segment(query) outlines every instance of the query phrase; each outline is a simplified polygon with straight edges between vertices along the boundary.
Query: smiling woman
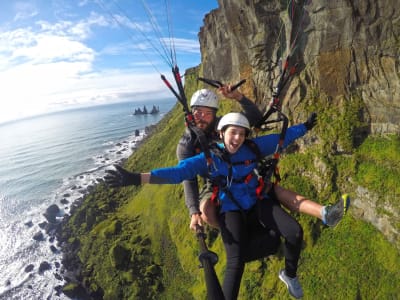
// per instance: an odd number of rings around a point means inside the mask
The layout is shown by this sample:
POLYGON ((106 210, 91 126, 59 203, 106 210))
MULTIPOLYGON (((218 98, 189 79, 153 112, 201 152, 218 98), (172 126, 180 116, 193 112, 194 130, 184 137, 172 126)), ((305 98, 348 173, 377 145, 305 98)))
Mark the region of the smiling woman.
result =
MULTIPOLYGON (((160 59, 160 54, 155 51, 148 42, 155 43, 159 40, 170 40, 169 34, 162 34, 168 26, 164 11, 165 1, 152 1, 147 7, 157 18, 158 27, 162 30, 159 36, 153 36, 148 16, 139 1, 123 5, 122 1, 109 2, 107 6, 88 1, 58 5, 56 0, 52 2, 41 0, 34 3, 6 2, 0 4, 0 42, 0 79, 2 83, 1 98, 0 123, 41 113, 85 105, 118 102, 134 98, 140 100, 164 97, 169 93, 158 79, 160 70, 164 72, 167 66, 160 59), (146 34, 147 40, 138 31, 138 27, 146 34)), ((197 33, 202 23, 203 15, 218 5, 215 0, 197 1, 189 5, 184 0, 172 2, 169 8, 170 16, 180 16, 174 18, 176 31, 173 42, 180 60, 180 67, 184 69, 200 63, 200 57, 197 33)))

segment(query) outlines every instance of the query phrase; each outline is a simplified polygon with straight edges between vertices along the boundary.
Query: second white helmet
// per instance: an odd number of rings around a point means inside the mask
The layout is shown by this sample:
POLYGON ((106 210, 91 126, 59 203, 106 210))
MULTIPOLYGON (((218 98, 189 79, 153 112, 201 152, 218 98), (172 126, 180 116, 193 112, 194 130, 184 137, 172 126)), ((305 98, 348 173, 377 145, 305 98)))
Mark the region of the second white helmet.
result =
POLYGON ((242 127, 246 129, 248 131, 250 131, 250 125, 248 119, 241 113, 229 113, 225 115, 224 115, 220 120, 217 127, 217 130, 223 130, 225 127, 230 125, 242 127))
POLYGON ((191 107, 198 106, 203 106, 218 109, 219 105, 218 98, 216 94, 210 90, 206 89, 202 89, 197 91, 193 94, 191 98, 190 105, 191 107))

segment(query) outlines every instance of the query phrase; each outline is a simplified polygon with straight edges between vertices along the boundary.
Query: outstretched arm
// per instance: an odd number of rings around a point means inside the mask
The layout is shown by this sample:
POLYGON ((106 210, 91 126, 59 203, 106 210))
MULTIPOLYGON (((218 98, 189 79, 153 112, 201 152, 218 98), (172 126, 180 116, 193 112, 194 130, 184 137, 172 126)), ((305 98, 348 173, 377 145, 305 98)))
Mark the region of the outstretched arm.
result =
MULTIPOLYGON (((316 113, 312 113, 309 117, 306 122, 296 125, 289 127, 286 132, 285 139, 283 143, 283 148, 285 148, 297 139, 304 135, 316 125, 317 121, 317 117, 316 113)), ((254 141, 259 147, 261 151, 263 156, 265 156, 273 154, 279 142, 280 134, 268 134, 270 135, 261 136, 254 139, 254 141)))
POLYGON ((117 187, 133 185, 137 186, 145 183, 156 184, 176 184, 181 182, 184 180, 195 177, 197 175, 205 175, 207 172, 207 165, 203 154, 181 161, 177 166, 157 169, 155 169, 148 173, 142 173, 130 172, 115 164, 113 169, 106 170, 106 176, 104 177, 106 184, 112 187, 117 187))

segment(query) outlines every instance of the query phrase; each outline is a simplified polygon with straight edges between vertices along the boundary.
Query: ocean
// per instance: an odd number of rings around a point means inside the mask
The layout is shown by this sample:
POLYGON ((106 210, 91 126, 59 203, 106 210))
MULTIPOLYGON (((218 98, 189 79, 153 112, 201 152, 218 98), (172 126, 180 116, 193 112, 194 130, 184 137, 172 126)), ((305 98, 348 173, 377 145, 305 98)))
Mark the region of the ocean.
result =
POLYGON ((137 143, 146 135, 145 130, 146 126, 156 124, 176 103, 175 98, 151 103, 139 102, 121 103, 76 109, 44 115, 7 123, 0 125, 0 265, 0 299, 68 299, 55 291, 55 287, 64 284, 63 279, 55 276, 60 269, 62 254, 57 248, 57 242, 50 238, 42 227, 46 220, 44 213, 49 206, 55 204, 61 209, 57 216, 57 220, 69 213, 70 205, 76 200, 83 197, 104 175, 105 168, 126 158, 134 151, 137 143), (145 105, 150 112, 153 105, 160 108, 158 114, 134 115, 133 111, 145 105), (40 265, 47 267, 40 271, 40 265))

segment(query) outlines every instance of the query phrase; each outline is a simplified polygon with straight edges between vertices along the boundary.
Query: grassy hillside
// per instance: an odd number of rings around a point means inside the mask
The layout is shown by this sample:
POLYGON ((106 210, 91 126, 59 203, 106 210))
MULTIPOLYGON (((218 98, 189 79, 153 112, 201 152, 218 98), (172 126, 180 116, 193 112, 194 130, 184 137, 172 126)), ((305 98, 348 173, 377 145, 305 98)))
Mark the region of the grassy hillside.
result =
MULTIPOLYGON (((184 202, 182 185, 148 185, 138 188, 107 189, 101 184, 84 202, 64 227, 70 243, 78 247, 79 259, 82 265, 82 282, 95 298, 114 299, 205 299, 205 283, 203 279, 203 271, 199 268, 197 240, 189 227, 189 217, 184 202)), ((373 226, 352 217, 351 210, 347 217, 334 229, 325 227, 318 221, 307 216, 296 216, 303 226, 305 233, 304 250, 300 261, 299 274, 305 293, 305 299, 395 299, 400 293, 400 258, 399 251, 382 236, 373 226)), ((307 148, 307 152, 286 154, 281 161, 281 172, 284 178, 282 185, 294 189, 323 203, 334 202, 340 193, 354 187, 354 181, 379 191, 379 178, 389 174, 390 180, 385 180, 387 188, 399 188, 393 183, 399 174, 392 165, 400 161, 398 152, 388 149, 398 149, 399 137, 381 138, 367 138, 357 150, 349 137, 332 138, 338 131, 328 126, 332 111, 323 106, 315 106, 321 116, 316 133, 321 141, 307 148), (367 150, 383 144, 388 153, 384 156, 394 163, 383 166, 392 173, 385 172, 376 179, 372 176, 366 176, 375 168, 380 169, 382 164, 377 151, 366 161, 367 150), (344 150, 342 154, 332 151, 332 141, 342 141, 344 150), (315 161, 322 161, 321 168, 316 167, 315 161)), ((176 164, 175 148, 183 129, 183 115, 181 107, 177 106, 158 125, 155 131, 127 161, 125 167, 132 171, 147 171, 153 168, 176 164)), ((289 297, 286 288, 279 280, 277 274, 284 264, 281 251, 275 256, 247 264, 241 287, 239 299, 280 299, 289 297)), ((216 267, 219 278, 223 277, 225 260, 223 247, 219 236, 211 245, 212 250, 218 253, 220 260, 216 267)), ((351 136, 351 106, 345 119, 336 123, 345 136, 351 136)), ((197 87, 191 83, 190 73, 186 78, 186 87, 190 96, 197 87)), ((230 110, 229 104, 224 103, 224 111, 230 110)))

